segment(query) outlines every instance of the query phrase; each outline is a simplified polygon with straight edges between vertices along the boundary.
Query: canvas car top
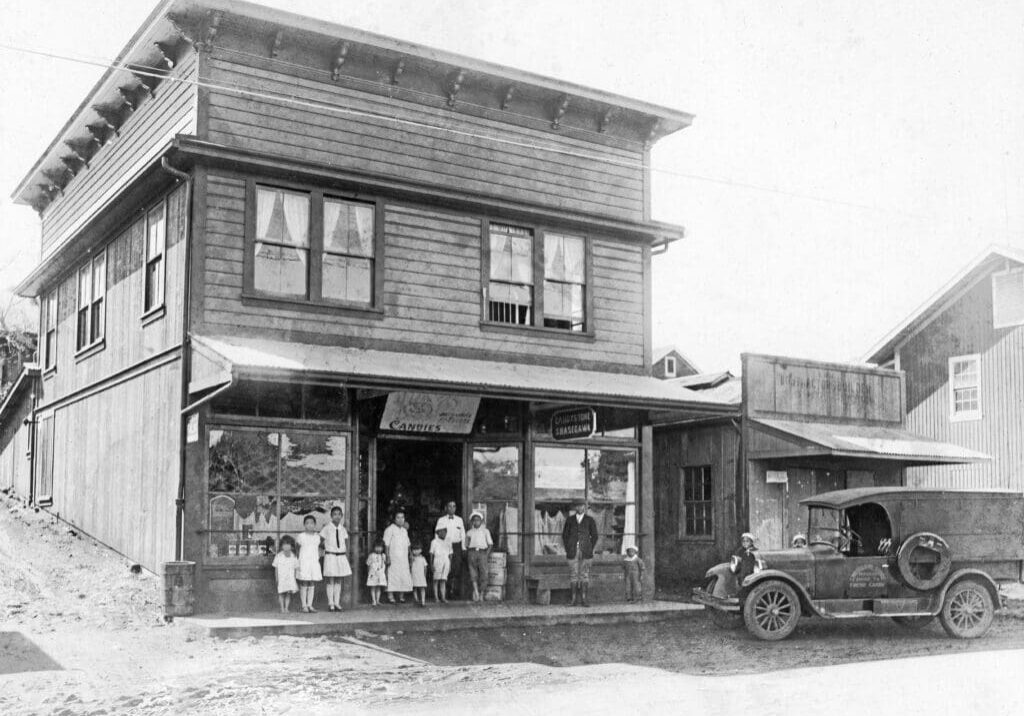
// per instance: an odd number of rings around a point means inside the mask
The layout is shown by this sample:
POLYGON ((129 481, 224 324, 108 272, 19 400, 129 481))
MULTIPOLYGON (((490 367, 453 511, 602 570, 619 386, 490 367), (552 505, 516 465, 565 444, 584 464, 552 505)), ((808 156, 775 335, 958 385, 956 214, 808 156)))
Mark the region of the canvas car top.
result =
POLYGON ((941 496, 982 498, 987 497, 998 498, 1021 497, 1020 493, 1009 490, 960 490, 940 488, 880 487, 862 487, 825 492, 800 500, 801 505, 843 509, 866 502, 872 502, 881 499, 904 499, 908 500, 933 498, 941 496))

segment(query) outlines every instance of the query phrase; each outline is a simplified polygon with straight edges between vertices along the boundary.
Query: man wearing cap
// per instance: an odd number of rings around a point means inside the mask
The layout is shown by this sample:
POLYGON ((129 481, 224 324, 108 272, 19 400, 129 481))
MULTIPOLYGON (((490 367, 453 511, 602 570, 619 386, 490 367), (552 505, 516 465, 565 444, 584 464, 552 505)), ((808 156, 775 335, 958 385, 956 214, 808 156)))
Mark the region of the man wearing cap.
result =
POLYGON ((563 528, 562 539, 569 565, 572 596, 569 606, 581 605, 589 608, 588 593, 591 564, 596 543, 598 539, 598 532, 595 520, 586 513, 587 507, 586 502, 581 500, 576 505, 576 513, 568 517, 563 528))
POLYGON ((457 506, 455 501, 447 501, 446 506, 446 512, 438 518, 435 527, 435 534, 438 529, 446 529, 445 539, 450 546, 450 571, 447 583, 447 587, 450 598, 456 598, 461 590, 461 582, 464 544, 466 535, 465 525, 462 518, 456 514, 457 506))
POLYGON ((488 528, 483 525, 483 516, 481 512, 473 511, 470 520, 471 526, 466 535, 466 546, 468 557, 470 576, 473 588, 473 602, 481 601, 486 583, 489 556, 493 541, 488 528))

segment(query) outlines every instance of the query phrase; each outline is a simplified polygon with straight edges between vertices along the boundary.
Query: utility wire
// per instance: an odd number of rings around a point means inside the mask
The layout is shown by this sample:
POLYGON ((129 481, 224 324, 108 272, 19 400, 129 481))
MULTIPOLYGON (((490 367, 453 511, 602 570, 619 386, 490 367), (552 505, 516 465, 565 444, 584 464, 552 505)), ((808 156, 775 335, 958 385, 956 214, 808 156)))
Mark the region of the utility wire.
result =
MULTIPOLYGON (((657 167, 653 165, 584 152, 548 144, 540 144, 404 118, 377 112, 358 110, 332 103, 305 99, 295 96, 254 89, 239 85, 220 84, 201 79, 195 79, 175 76, 160 68, 134 64, 115 62, 36 49, 4 43, 0 43, 3 50, 92 66, 142 76, 188 84, 201 88, 229 92, 234 94, 358 117, 378 119, 401 125, 445 132, 450 134, 533 150, 576 157, 610 165, 682 178, 689 180, 727 186, 819 203, 925 220, 934 220, 934 216, 928 216, 775 187, 657 167)), ((521 114, 505 112, 510 115, 535 119, 521 114)), ((375 86, 379 84, 368 80, 361 80, 375 86)), ((418 92, 409 88, 401 88, 405 91, 418 92)), ((418 93, 435 97, 424 92, 418 93)))

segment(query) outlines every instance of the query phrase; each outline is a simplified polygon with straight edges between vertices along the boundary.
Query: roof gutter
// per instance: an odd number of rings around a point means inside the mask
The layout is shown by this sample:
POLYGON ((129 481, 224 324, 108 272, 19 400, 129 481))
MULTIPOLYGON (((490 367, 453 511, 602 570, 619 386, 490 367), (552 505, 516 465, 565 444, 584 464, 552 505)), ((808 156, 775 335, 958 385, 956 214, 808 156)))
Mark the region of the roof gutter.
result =
POLYGON ((680 227, 680 232, 678 235, 668 236, 664 236, 652 243, 651 248, 651 257, 666 254, 670 245, 685 238, 685 228, 680 227))

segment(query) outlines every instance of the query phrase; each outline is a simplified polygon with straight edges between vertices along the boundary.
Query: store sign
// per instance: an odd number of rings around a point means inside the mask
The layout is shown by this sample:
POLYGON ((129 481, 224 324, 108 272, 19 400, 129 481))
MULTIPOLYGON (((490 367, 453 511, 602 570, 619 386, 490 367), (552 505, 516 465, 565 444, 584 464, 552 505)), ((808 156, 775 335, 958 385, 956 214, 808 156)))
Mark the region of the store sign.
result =
POLYGON ((563 409, 556 411, 551 417, 551 435, 556 440, 571 440, 591 437, 596 430, 596 411, 589 407, 563 409))
POLYGON ((391 392, 388 396, 380 424, 380 430, 425 434, 468 434, 472 431, 481 397, 434 393, 391 392))
POLYGON ((768 470, 766 473, 766 482, 769 484, 788 484, 788 471, 778 471, 768 470))

